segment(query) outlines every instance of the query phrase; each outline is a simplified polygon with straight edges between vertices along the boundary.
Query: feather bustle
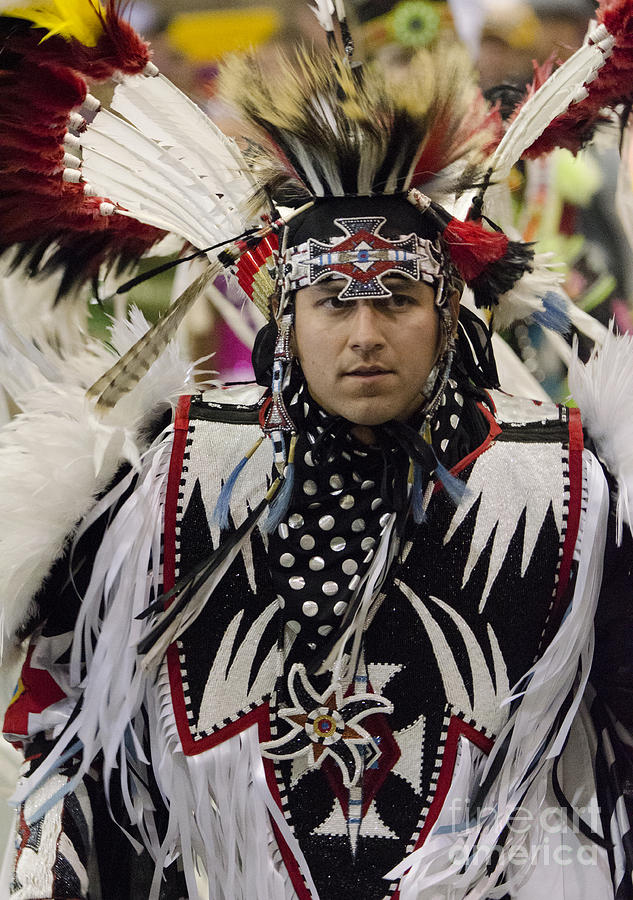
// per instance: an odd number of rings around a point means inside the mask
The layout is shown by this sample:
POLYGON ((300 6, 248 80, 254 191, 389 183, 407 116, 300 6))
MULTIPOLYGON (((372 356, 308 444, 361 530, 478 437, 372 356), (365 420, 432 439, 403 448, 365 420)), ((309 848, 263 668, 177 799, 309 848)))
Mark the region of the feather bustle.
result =
MULTIPOLYGON (((47 272, 59 265, 68 275, 60 283, 60 291, 65 292, 78 282, 92 277, 103 262, 126 265, 133 256, 138 257, 163 236, 162 232, 127 219, 107 220, 100 213, 101 198, 85 198, 80 185, 64 183, 64 138, 73 121, 71 113, 85 101, 87 93, 85 76, 101 79, 111 76, 114 70, 143 71, 149 58, 148 47, 120 16, 120 3, 111 0, 101 12, 100 35, 94 47, 86 47, 75 38, 54 34, 42 42, 42 28, 32 28, 28 19, 0 16, 0 37, 3 47, 3 63, 0 75, 0 118, 4 124, 0 136, 0 169, 3 179, 0 201, 0 252, 17 243, 21 260, 30 259, 31 267, 43 257, 42 246, 52 246, 46 260, 47 272)), ((88 0, 77 0, 82 9, 94 16, 94 8, 88 0)))
MULTIPOLYGON (((587 85, 587 97, 553 119, 543 133, 532 142, 525 152, 526 158, 535 158, 550 152, 557 147, 562 147, 576 153, 591 140, 596 129, 605 119, 603 110, 616 108, 620 104, 629 104, 633 99, 633 82, 631 75, 633 68, 633 11, 629 0, 601 0, 595 15, 598 21, 604 26, 615 41, 612 53, 593 81, 587 85)), ((552 72, 551 60, 545 67, 537 68, 530 92, 534 92, 552 72)))

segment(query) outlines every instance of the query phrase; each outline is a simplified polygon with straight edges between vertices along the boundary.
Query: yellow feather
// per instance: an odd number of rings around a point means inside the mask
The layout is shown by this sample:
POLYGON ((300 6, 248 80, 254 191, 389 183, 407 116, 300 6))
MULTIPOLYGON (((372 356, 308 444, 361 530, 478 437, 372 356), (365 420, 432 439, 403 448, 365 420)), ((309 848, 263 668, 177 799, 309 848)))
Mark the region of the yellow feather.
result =
POLYGON ((67 40, 74 39, 88 47, 94 47, 103 33, 102 17, 104 12, 99 0, 43 0, 29 5, 18 5, 2 11, 2 15, 31 21, 34 28, 44 28, 47 32, 41 40, 45 40, 55 35, 59 35, 67 40))

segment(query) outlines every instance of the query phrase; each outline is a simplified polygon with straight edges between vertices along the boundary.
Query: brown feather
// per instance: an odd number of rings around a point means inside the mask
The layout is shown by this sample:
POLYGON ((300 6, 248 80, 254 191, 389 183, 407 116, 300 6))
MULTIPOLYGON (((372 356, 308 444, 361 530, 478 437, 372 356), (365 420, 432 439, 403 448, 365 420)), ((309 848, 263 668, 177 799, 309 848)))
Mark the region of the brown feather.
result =
POLYGON ((224 271, 222 262, 215 261, 176 299, 165 316, 161 319, 140 339, 100 378, 87 391, 87 399, 95 401, 95 412, 103 414, 115 406, 119 399, 136 385, 163 351, 172 338, 187 312, 208 283, 224 271))
POLYGON ((222 67, 221 92, 240 112, 248 126, 257 130, 259 143, 251 148, 249 160, 257 180, 280 205, 293 205, 315 195, 336 196, 400 191, 430 183, 449 165, 460 160, 469 171, 486 159, 487 150, 500 138, 500 120, 483 100, 465 50, 455 46, 420 52, 405 70, 390 71, 376 64, 365 67, 361 75, 335 56, 315 55, 301 47, 292 58, 279 55, 279 75, 263 70, 256 56, 232 58, 222 67))

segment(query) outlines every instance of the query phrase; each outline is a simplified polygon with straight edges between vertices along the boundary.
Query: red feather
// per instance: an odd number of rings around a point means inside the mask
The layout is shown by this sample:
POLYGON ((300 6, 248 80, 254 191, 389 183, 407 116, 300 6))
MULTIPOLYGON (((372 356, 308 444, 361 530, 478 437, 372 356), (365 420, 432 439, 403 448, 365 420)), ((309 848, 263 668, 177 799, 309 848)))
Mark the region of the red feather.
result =
MULTIPOLYGON (((633 101, 633 4, 628 0, 602 0, 597 11, 597 20, 604 25, 615 40, 613 51, 593 82, 587 86, 588 96, 582 101, 573 105, 564 113, 556 118, 523 155, 528 158, 534 158, 550 152, 557 147, 564 147, 576 153, 590 140, 596 127, 604 120, 601 111, 605 108, 613 108, 622 103, 627 104, 633 101)), ((537 69, 530 94, 539 86, 539 79, 543 78, 545 71, 537 69)))
POLYGON ((444 241, 447 245, 451 260, 467 283, 474 281, 486 268, 490 263, 499 261, 506 253, 509 241, 506 235, 501 232, 489 232, 483 226, 472 221, 463 222, 454 218, 448 224, 442 235, 444 241))
POLYGON ((475 98, 466 115, 456 121, 450 117, 451 109, 449 104, 443 109, 434 110, 435 119, 430 125, 410 183, 410 188, 422 187, 440 171, 467 153, 474 138, 479 135, 488 137, 487 141, 481 148, 480 152, 484 155, 492 151, 502 137, 503 126, 500 114, 497 108, 490 108, 480 93, 475 98))
POLYGON ((88 89, 86 78, 101 80, 108 78, 117 70, 130 74, 142 72, 149 60, 149 46, 120 15, 121 2, 110 0, 101 16, 103 32, 95 47, 85 47, 76 40, 53 36, 42 42, 42 29, 32 27, 28 21, 0 17, 0 40, 3 50, 0 63, 0 251, 14 244, 34 246, 48 241, 60 250, 60 258, 81 257, 82 261, 74 264, 72 279, 92 277, 103 262, 114 264, 117 259, 129 260, 144 253, 163 236, 163 232, 123 216, 102 217, 99 207, 105 198, 86 198, 82 186, 63 182, 64 138, 67 131, 70 113, 84 102, 88 89))

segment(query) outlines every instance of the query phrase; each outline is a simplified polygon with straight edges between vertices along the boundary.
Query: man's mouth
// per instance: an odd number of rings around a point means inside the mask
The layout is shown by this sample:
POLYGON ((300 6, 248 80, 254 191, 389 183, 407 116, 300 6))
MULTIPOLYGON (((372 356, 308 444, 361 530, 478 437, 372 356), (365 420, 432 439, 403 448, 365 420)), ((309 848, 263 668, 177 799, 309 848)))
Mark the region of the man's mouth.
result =
POLYGON ((350 371, 346 373, 349 376, 364 378, 369 378, 392 374, 392 371, 379 366, 362 366, 350 371))

